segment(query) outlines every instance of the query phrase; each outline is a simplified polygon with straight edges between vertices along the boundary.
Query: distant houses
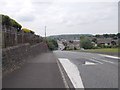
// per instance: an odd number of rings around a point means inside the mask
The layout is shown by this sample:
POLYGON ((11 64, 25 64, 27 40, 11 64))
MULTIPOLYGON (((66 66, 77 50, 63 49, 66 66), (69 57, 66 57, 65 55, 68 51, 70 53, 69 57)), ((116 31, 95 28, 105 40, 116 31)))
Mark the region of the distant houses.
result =
POLYGON ((120 37, 120 33, 116 33, 118 34, 101 34, 103 35, 98 34, 94 35, 90 34, 70 34, 60 35, 50 36, 50 38, 54 39, 59 41, 59 43, 58 43, 60 47, 59 46, 59 50, 62 46, 62 51, 64 47, 64 50, 69 50, 84 49, 82 50, 86 49, 90 49, 105 48, 113 48, 113 47, 115 48, 120 47, 120 43, 119 41, 120 37))
POLYGON ((68 40, 70 41, 65 40, 61 39, 63 40, 59 40, 58 43, 59 48, 57 49, 62 50, 66 49, 65 50, 67 49, 68 50, 75 50, 80 49, 80 40, 68 40))
POLYGON ((67 44, 67 48, 70 49, 75 50, 80 49, 80 40, 75 40, 71 41, 68 41, 67 44))
POLYGON ((118 39, 106 38, 97 38, 97 45, 101 45, 110 46, 114 46, 118 45, 118 39))
MULTIPOLYGON (((98 37, 87 37, 91 42, 94 48, 99 48, 97 47, 102 48, 104 48, 109 47, 107 48, 112 47, 117 47, 119 45, 118 40, 118 38, 114 38, 116 39, 112 38, 98 37)), ((60 40, 59 38, 59 46, 61 46, 60 49, 62 48, 63 51, 63 49, 68 50, 78 50, 82 48, 80 45, 80 39, 78 40, 79 39, 72 40, 68 40, 62 39, 60 40)))

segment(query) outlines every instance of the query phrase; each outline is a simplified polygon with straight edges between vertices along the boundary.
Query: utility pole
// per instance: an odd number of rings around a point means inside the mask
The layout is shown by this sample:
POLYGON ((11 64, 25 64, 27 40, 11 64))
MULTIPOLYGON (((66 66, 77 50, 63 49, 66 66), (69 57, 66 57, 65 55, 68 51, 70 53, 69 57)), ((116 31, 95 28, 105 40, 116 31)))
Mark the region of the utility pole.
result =
POLYGON ((45 27, 45 39, 46 37, 46 25, 45 27))
POLYGON ((45 28, 45 42, 47 42, 46 33, 46 25, 45 28))

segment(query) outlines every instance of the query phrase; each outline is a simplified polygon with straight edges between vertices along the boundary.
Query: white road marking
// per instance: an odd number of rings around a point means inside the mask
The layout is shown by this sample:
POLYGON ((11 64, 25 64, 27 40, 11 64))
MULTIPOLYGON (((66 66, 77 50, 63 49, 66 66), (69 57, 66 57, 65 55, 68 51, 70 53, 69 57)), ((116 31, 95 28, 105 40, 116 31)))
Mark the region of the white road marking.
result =
POLYGON ((81 78, 80 73, 77 67, 77 66, 70 62, 70 60, 65 58, 58 58, 60 62, 65 70, 72 83, 75 89, 76 88, 84 88, 83 83, 81 78))
POLYGON ((86 61, 85 64, 86 65, 96 65, 96 63, 86 61))
POLYGON ((92 61, 95 62, 96 62, 100 64, 104 64, 102 62, 92 59, 87 59, 92 61))
POLYGON ((103 64, 103 63, 99 61, 95 58, 94 57, 90 58, 84 57, 86 59, 90 61, 97 62, 95 63, 103 64))
POLYGON ((107 55, 99 54, 99 55, 110 58, 116 59, 120 59, 120 57, 107 55))
POLYGON ((99 60, 105 62, 113 64, 117 64, 116 63, 106 60, 100 59, 96 59, 98 58, 92 57, 96 60, 99 60))
POLYGON ((105 60, 101 60, 108 63, 114 64, 116 63, 109 61, 105 60))
POLYGON ((99 62, 101 61, 113 64, 117 65, 118 64, 107 60, 99 59, 98 59, 94 57, 92 57, 92 59, 85 58, 94 62, 96 62, 100 64, 104 64, 101 62, 99 62), (99 60, 99 61, 98 61, 98 60, 99 60))

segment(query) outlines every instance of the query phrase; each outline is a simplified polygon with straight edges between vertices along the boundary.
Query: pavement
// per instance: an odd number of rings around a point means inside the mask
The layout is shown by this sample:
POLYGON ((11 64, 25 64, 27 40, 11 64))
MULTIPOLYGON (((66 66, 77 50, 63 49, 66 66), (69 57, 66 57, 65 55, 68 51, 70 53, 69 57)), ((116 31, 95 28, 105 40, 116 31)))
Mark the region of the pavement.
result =
POLYGON ((51 52, 47 52, 49 53, 45 53, 41 54, 34 58, 32 58, 29 60, 27 62, 21 69, 17 70, 10 74, 4 77, 3 76, 2 83, 2 87, 5 88, 65 88, 65 85, 63 81, 61 73, 58 66, 57 61, 53 53, 51 52))
POLYGON ((112 56, 105 55, 93 53, 80 52, 64 51, 54 51, 55 56, 56 55, 65 71, 68 76, 68 77, 74 88, 99 88, 101 89, 94 89, 97 90, 103 90, 102 88, 106 88, 108 90, 118 90, 118 66, 119 58, 112 56))

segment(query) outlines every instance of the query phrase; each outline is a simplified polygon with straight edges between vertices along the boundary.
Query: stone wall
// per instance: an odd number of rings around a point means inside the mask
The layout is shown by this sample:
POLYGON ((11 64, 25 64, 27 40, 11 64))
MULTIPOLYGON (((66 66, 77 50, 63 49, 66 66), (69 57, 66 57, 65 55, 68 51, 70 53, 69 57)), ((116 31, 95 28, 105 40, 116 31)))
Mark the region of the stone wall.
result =
POLYGON ((15 46, 3 49, 2 50, 2 64, 3 76, 6 74, 11 72, 21 67, 25 62, 28 58, 33 57, 34 57, 39 54, 44 52, 48 51, 47 45, 43 42, 42 43, 38 43, 38 44, 32 46, 28 43, 15 46))
POLYGON ((43 38, 41 36, 31 33, 27 32, 29 33, 27 33, 21 30, 19 30, 15 29, 17 28, 11 27, 2 26, 2 32, 1 30, 2 35, 1 33, 2 41, 2 48, 5 48, 18 45, 21 44, 30 43, 30 45, 33 45, 38 43, 43 42, 43 38))

